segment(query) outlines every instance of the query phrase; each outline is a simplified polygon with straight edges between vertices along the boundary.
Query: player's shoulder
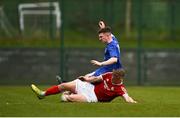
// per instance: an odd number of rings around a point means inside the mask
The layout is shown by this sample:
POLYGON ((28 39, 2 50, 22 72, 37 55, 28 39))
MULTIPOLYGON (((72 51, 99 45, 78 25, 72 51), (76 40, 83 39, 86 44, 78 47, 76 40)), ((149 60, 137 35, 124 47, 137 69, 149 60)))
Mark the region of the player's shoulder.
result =
POLYGON ((105 78, 103 79, 108 78, 112 76, 112 72, 107 72, 102 75, 102 77, 105 78))
POLYGON ((108 44, 108 47, 117 47, 118 44, 119 46, 119 44, 116 38, 112 38, 114 39, 111 41, 112 42, 108 44))
POLYGON ((107 72, 105 73, 103 74, 105 75, 112 75, 112 72, 107 72))

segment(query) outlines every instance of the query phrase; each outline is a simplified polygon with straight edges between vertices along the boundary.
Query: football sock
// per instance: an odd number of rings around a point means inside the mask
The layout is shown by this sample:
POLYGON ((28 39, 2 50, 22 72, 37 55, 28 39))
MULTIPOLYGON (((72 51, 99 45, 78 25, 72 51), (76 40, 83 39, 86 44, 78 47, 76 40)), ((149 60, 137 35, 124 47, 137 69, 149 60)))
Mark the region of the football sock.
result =
POLYGON ((53 86, 49 88, 45 91, 45 96, 56 94, 61 92, 61 89, 56 85, 54 86, 53 86))

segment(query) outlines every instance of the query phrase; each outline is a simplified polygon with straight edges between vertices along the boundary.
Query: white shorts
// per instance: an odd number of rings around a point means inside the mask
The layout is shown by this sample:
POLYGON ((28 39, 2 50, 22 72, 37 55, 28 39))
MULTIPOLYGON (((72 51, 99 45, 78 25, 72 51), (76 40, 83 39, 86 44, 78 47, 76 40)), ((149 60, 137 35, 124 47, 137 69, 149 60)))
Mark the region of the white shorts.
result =
POLYGON ((87 102, 98 102, 97 98, 94 91, 94 85, 90 83, 82 81, 78 79, 75 80, 76 84, 76 89, 75 90, 77 94, 81 94, 85 96, 87 100, 87 102))

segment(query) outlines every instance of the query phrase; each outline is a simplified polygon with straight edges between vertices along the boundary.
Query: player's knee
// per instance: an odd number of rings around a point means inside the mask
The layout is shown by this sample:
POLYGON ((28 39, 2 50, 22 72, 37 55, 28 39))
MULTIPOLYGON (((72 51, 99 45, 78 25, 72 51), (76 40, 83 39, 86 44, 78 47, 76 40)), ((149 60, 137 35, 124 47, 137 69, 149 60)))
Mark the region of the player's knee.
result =
POLYGON ((68 101, 75 102, 77 100, 73 97, 75 96, 69 95, 66 96, 66 97, 68 101))
POLYGON ((65 90, 66 86, 66 83, 62 83, 57 86, 62 90, 65 90))

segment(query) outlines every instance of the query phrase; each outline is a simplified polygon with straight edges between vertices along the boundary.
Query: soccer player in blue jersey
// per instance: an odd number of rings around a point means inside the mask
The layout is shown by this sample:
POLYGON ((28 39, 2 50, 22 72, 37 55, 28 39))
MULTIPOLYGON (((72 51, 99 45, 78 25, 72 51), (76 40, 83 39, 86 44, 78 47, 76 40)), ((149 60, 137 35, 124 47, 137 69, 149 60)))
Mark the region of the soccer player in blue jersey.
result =
POLYGON ((91 60, 91 63, 94 65, 100 66, 100 68, 99 68, 93 72, 86 75, 87 76, 98 76, 107 72, 111 72, 115 69, 119 69, 123 67, 122 66, 120 59, 120 49, 119 44, 117 40, 113 34, 112 35, 111 28, 107 26, 104 25, 106 24, 102 21, 100 21, 99 24, 100 30, 98 32, 99 40, 104 43, 106 44, 104 55, 104 59, 103 61, 91 60))

